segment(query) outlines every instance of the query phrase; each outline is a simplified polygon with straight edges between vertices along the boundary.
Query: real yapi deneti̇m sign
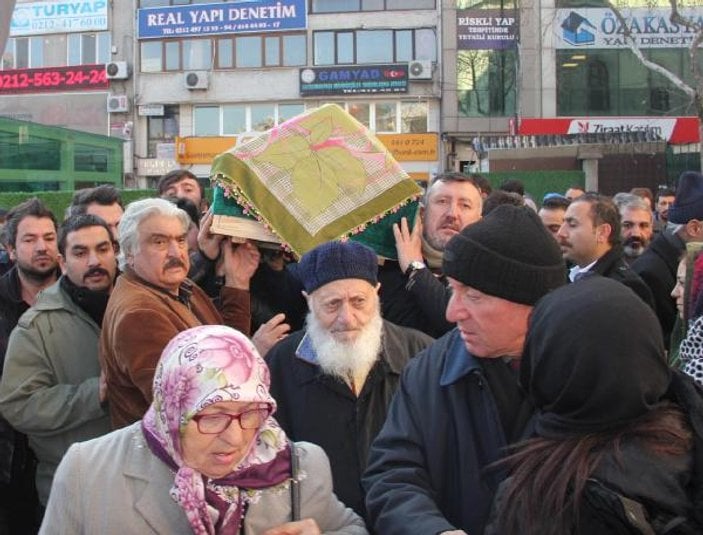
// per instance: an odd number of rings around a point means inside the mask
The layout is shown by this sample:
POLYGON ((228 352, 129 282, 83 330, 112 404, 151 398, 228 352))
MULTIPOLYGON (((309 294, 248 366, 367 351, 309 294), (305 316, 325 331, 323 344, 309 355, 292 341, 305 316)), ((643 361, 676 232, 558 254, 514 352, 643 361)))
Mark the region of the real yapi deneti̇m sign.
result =
POLYGON ((138 10, 139 39, 259 32, 306 29, 307 19, 306 4, 305 0, 259 0, 208 4, 196 4, 180 6, 145 8, 138 10))

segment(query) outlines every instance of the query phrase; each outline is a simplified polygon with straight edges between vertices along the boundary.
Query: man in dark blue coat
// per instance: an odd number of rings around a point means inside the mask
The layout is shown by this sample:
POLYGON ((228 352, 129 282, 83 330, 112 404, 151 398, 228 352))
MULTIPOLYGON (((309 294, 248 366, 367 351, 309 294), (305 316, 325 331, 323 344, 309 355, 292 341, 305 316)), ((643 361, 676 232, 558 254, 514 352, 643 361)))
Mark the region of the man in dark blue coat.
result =
POLYGON ((401 534, 482 533, 496 488, 505 474, 500 470, 486 468, 501 457, 507 444, 520 437, 532 411, 517 383, 515 365, 522 352, 529 314, 539 298, 565 282, 563 262, 559 246, 530 208, 504 205, 498 207, 480 221, 466 228, 449 242, 444 253, 443 268, 453 292, 445 316, 458 326, 411 361, 404 371, 385 424, 371 448, 367 472, 363 478, 370 529, 385 535, 401 534))
POLYGON ((292 440, 312 442, 322 447, 330 459, 334 490, 340 500, 364 516, 364 497, 360 480, 366 465, 369 447, 385 420, 389 404, 398 384, 402 370, 411 357, 431 344, 432 338, 419 331, 395 325, 381 318, 378 294, 378 261, 375 253, 363 245, 351 241, 326 243, 305 254, 297 267, 310 310, 305 329, 292 334, 272 348, 266 357, 271 373, 271 392, 278 404, 276 419, 292 440))

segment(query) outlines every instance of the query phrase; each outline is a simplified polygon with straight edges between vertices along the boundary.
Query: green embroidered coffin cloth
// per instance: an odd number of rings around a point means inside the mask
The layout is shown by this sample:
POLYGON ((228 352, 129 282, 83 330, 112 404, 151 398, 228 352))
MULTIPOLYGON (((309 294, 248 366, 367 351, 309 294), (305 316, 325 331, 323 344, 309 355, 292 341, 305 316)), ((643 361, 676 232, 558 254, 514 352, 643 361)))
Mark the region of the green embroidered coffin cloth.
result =
MULTIPOLYGON (((421 189, 408 176, 383 145, 361 124, 337 105, 329 104, 298 116, 216 157, 212 167, 212 178, 222 189, 227 202, 232 201, 244 215, 256 218, 298 256, 326 241, 349 238, 365 242, 376 250, 379 255, 391 258, 396 257, 391 226, 403 216, 413 222, 421 189)), ((216 194, 213 208, 216 215, 224 209, 216 194)))

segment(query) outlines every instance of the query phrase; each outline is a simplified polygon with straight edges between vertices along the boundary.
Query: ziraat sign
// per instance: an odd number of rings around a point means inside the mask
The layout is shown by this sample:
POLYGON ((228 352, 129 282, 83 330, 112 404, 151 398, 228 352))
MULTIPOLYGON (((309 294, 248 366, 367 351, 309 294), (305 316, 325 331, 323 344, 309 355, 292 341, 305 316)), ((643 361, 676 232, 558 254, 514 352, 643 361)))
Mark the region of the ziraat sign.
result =
POLYGON ((672 144, 686 144, 699 142, 699 120, 695 117, 580 117, 573 118, 524 118, 519 121, 518 135, 557 135, 587 133, 629 133, 642 132, 651 133, 655 137, 667 141, 672 144))

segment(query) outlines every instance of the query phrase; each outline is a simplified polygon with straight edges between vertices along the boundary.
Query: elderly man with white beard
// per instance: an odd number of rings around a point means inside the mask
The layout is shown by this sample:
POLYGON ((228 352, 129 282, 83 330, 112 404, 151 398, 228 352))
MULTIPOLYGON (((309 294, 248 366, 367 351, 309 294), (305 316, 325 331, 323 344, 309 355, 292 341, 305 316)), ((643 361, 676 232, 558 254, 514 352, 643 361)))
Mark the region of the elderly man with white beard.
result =
POLYGON ((400 374, 409 359, 432 342, 430 337, 418 331, 395 325, 382 319, 380 310, 377 256, 371 249, 356 242, 326 242, 302 256, 297 269, 304 288, 303 294, 310 310, 305 329, 290 335, 271 349, 266 359, 271 371, 271 392, 278 404, 277 419, 291 440, 312 442, 321 446, 330 458, 335 493, 341 501, 361 515, 365 514, 363 492, 359 481, 365 469, 369 447, 385 420, 389 404, 399 382, 400 374))

